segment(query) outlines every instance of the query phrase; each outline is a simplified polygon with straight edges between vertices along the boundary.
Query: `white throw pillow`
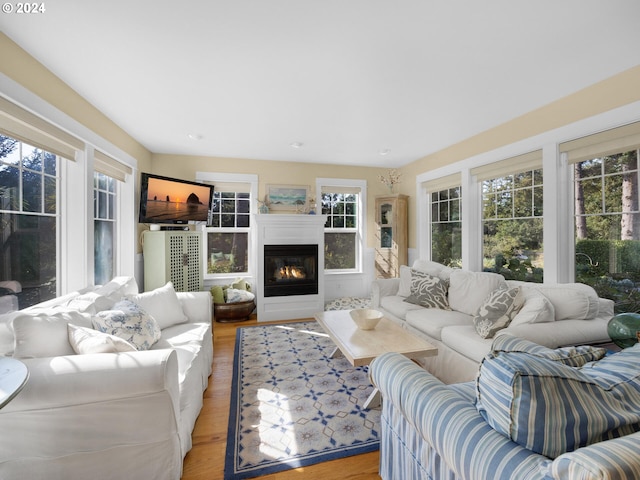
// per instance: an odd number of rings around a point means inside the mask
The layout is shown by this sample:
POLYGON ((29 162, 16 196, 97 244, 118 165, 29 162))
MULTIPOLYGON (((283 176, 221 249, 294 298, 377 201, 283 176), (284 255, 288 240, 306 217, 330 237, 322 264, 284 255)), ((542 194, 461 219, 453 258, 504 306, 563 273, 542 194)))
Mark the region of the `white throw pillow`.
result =
POLYGON ((185 314, 173 286, 172 282, 168 282, 167 284, 152 291, 126 297, 137 304, 157 321, 161 330, 171 326, 187 322, 188 318, 185 314))
POLYGON ((415 260, 412 266, 413 270, 417 270, 430 274, 428 275, 436 276, 445 281, 449 281, 450 276, 454 269, 452 268, 436 262, 427 260, 415 260))
POLYGON ((114 305, 112 310, 100 312, 92 318, 93 327, 101 332, 116 336, 124 339, 135 346, 137 350, 147 350, 161 338, 161 331, 155 319, 135 303, 129 300, 122 300, 114 305))
POLYGON ((34 313, 19 312, 11 319, 11 328, 14 334, 14 350, 13 357, 18 358, 37 358, 67 355, 74 355, 75 353, 68 340, 67 324, 72 323, 79 326, 92 327, 90 315, 74 311, 57 311, 53 313, 42 312, 34 313))
POLYGON ((555 313, 553 305, 537 288, 522 286, 522 291, 524 302, 523 306, 511 322, 509 326, 514 326, 524 324, 551 322, 555 320, 555 313))
POLYGON ((100 311, 107 310, 112 307, 115 302, 109 298, 94 292, 90 292, 76 296, 67 303, 67 307, 85 313, 94 314, 100 311))
POLYGON ((77 354, 106 353, 128 352, 137 350, 134 345, 119 337, 100 332, 94 329, 67 324, 69 342, 73 349, 77 354))
POLYGON ((506 286, 506 282, 503 276, 495 273, 487 272, 474 272, 457 269, 453 269, 450 276, 449 289, 449 304, 451 309, 465 313, 469 315, 475 315, 487 296, 502 286, 506 286))

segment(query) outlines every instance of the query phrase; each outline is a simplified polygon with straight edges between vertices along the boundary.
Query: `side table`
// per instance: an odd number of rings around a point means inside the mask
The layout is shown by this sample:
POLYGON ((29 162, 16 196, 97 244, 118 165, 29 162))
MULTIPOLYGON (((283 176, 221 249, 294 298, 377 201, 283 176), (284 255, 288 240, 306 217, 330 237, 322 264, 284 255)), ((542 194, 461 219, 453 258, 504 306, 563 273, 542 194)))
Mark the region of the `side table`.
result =
POLYGON ((29 374, 28 370, 25 364, 20 361, 10 357, 0 357, 0 408, 2 408, 14 398, 22 389, 28 380, 29 374))

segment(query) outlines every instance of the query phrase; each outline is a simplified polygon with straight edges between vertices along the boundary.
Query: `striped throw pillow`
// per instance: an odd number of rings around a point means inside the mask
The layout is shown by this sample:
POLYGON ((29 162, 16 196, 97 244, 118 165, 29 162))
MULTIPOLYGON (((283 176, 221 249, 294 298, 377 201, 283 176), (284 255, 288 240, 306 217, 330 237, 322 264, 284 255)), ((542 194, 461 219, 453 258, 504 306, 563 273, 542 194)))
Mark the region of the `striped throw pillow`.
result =
POLYGON ((621 352, 577 368, 555 361, 520 352, 497 352, 486 357, 482 362, 476 384, 476 407, 491 427, 529 450, 552 458, 588 445, 640 431, 640 344, 621 352))

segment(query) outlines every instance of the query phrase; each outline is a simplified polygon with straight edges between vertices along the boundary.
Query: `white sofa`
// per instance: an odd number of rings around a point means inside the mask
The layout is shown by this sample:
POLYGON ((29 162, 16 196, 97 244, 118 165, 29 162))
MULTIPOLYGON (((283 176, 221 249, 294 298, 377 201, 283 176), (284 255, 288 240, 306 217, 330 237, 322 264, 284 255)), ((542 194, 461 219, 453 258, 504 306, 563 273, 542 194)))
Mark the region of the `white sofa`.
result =
POLYGON ((0 318, 0 353, 17 357, 27 365, 30 376, 23 390, 0 411, 0 478, 4 480, 21 479, 180 479, 182 472, 183 458, 191 447, 191 434, 200 411, 213 360, 211 296, 209 292, 176 293, 170 284, 153 292, 139 294, 135 279, 119 276, 103 287, 83 290, 0 318), (88 330, 67 327, 67 323, 91 329, 93 319, 100 315, 108 318, 116 301, 126 297, 157 319, 158 340, 146 351, 120 351, 113 353, 76 353, 75 348, 84 351, 127 350, 110 337, 96 333, 97 342, 92 343, 93 333, 88 337, 70 337, 71 333, 88 330), (89 339, 89 343, 80 343, 79 339, 89 339))
POLYGON ((489 294, 500 288, 520 286, 523 305, 505 329, 499 330, 494 336, 509 334, 552 348, 574 345, 603 344, 611 342, 607 332, 607 323, 613 315, 613 301, 600 298, 590 286, 578 283, 549 285, 525 282, 507 281, 501 275, 485 272, 471 272, 459 269, 452 269, 431 261, 417 260, 411 267, 401 266, 400 278, 374 280, 372 287, 372 307, 382 311, 386 317, 400 324, 406 329, 425 339, 438 348, 438 355, 421 360, 424 367, 443 382, 449 384, 470 381, 476 377, 479 364, 490 351, 493 338, 481 338, 474 325, 474 316, 489 294), (442 279, 448 284, 447 299, 450 310, 438 308, 428 308, 406 301, 411 294, 412 269, 442 279))

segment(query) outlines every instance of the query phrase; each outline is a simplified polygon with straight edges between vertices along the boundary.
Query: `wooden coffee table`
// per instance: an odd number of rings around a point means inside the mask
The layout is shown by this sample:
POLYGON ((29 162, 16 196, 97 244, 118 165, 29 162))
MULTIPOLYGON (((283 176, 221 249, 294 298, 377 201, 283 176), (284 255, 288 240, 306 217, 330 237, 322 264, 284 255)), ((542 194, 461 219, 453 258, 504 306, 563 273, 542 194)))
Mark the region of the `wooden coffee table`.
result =
MULTIPOLYGON (((332 357, 340 353, 354 366, 366 366, 375 358, 383 353, 392 352, 403 354, 409 358, 414 359, 437 355, 437 348, 415 335, 410 333, 394 322, 383 317, 374 330, 362 330, 358 328, 350 315, 349 310, 324 311, 315 314, 315 318, 336 345, 336 350, 332 353, 332 357)), ((366 409, 380 404, 379 392, 377 386, 365 404, 366 409)))

